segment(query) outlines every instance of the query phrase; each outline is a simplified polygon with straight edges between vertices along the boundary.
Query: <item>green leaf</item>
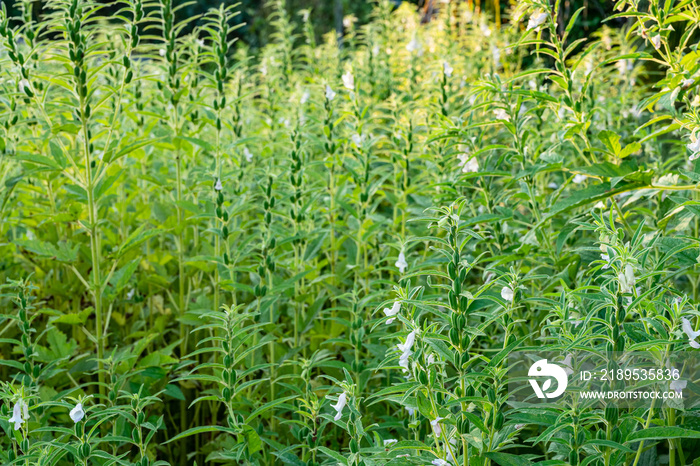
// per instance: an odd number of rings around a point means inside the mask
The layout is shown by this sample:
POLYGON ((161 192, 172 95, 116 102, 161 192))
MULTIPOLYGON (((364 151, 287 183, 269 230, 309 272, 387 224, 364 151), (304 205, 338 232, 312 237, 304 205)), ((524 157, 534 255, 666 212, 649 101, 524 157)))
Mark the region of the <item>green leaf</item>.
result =
POLYGON ((179 386, 171 383, 171 384, 166 385, 164 392, 167 395, 173 398, 184 401, 185 397, 179 386))
POLYGON ((77 313, 73 313, 63 314, 55 318, 50 320, 51 323, 58 323, 72 325, 80 325, 85 324, 88 318, 93 312, 93 307, 89 307, 77 313))
POLYGON ((16 159, 19 160, 51 168, 59 171, 62 167, 58 164, 52 159, 43 155, 23 152, 19 152, 16 156, 16 159))
POLYGON ((126 253, 126 252, 142 243, 147 240, 157 235, 161 232, 156 228, 145 230, 145 225, 141 225, 138 229, 133 232, 124 242, 120 248, 118 252, 117 256, 120 257, 126 253))
POLYGON ((679 427, 653 427, 634 432, 627 437, 626 443, 630 443, 645 440, 665 440, 679 438, 685 438, 700 439, 700 432, 679 427))
POLYGON ((398 442, 392 446, 392 450, 397 449, 425 450, 430 450, 431 448, 423 442, 416 440, 403 440, 398 442))
POLYGON ((625 332, 634 342, 638 343, 648 341, 652 339, 648 334, 645 329, 643 324, 638 322, 631 322, 625 323, 623 325, 625 332))
POLYGON ((245 423, 242 427, 246 440, 246 444, 248 451, 249 455, 253 455, 258 452, 262 450, 262 441, 260 437, 254 428, 246 424, 245 423))
POLYGON ((620 140, 620 136, 616 133, 612 131, 606 130, 602 130, 598 135, 599 140, 601 141, 608 150, 608 151, 614 155, 617 155, 621 150, 620 140))
POLYGON ((131 261, 121 268, 115 272, 112 276, 110 280, 110 284, 114 287, 114 292, 117 293, 123 289, 128 283, 131 277, 136 270, 139 264, 140 260, 138 258, 131 261))
POLYGON ((329 449, 329 448, 323 446, 319 446, 318 449, 320 451, 326 455, 332 458, 339 463, 343 465, 347 465, 347 459, 345 458, 339 453, 329 449))
POLYGON ((533 464, 528 460, 520 456, 498 452, 488 452, 484 455, 493 461, 497 464, 501 466, 527 466, 533 464))
POLYGON ((641 145, 639 142, 635 142, 631 144, 629 144, 618 154, 618 158, 623 159, 641 150, 641 145))
POLYGON ((29 251, 42 257, 51 258, 61 262, 73 262, 77 260, 79 245, 73 245, 70 243, 63 242, 58 244, 58 247, 50 243, 34 239, 35 240, 20 240, 16 241, 16 244, 29 251))
POLYGON ((194 435, 202 433, 213 432, 224 432, 232 434, 237 434, 237 432, 233 429, 221 426, 202 426, 198 427, 191 428, 164 442, 166 444, 194 435))
POLYGON ((610 440, 600 439, 592 439, 584 443, 584 446, 589 445, 600 447, 611 448, 615 449, 620 450, 626 453, 632 453, 633 450, 623 445, 616 442, 610 440))

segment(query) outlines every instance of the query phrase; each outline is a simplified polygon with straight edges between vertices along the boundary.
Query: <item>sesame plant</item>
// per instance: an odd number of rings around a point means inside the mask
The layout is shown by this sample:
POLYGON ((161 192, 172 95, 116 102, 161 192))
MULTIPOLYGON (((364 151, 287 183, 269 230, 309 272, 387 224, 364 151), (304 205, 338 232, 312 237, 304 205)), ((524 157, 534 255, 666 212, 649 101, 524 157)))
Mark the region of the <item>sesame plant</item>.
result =
MULTIPOLYGON (((406 4, 377 0, 367 23, 346 16, 343 35, 315 36, 313 8, 295 12, 282 0, 267 3, 271 34, 266 45, 238 41, 239 5, 221 1, 204 15, 185 17, 187 3, 170 0, 46 0, 3 1, 0 11, 0 229, 5 239, 0 245, 0 463, 10 465, 421 465, 450 466, 571 465, 700 465, 700 426, 698 422, 700 290, 700 4, 692 0, 616 0, 611 17, 591 25, 586 7, 575 10, 559 1, 523 0, 492 16, 477 2, 442 1, 429 15, 406 4), (515 355, 544 353, 571 378, 587 355, 606 355, 608 371, 622 369, 629 353, 639 354, 678 377, 658 384, 676 396, 627 405, 613 400, 582 400, 570 391, 557 401, 538 405, 515 397, 515 355)), ((606 391, 627 389, 624 379, 604 384, 606 391)))

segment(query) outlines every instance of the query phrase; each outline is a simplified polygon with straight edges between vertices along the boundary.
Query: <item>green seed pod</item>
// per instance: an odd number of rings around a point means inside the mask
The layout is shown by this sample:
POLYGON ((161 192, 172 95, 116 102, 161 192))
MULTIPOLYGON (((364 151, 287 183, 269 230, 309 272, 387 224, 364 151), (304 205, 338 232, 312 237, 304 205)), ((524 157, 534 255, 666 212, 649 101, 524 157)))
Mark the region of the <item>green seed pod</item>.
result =
POLYGON ((355 454, 359 453, 359 446, 357 441, 354 438, 350 440, 350 449, 351 453, 355 454))
POLYGON ((616 350, 619 352, 623 352, 625 348, 625 340, 623 335, 620 335, 616 341, 616 350))
POLYGON ((621 443, 620 442, 622 438, 622 434, 620 429, 614 429, 611 436, 613 441, 619 443, 621 443))
POLYGON ((450 277, 452 280, 456 280, 457 278, 457 272, 456 268, 454 264, 450 262, 449 264, 448 262, 448 273, 450 277))
POLYGON ((456 295, 454 294, 452 290, 451 289, 448 293, 448 301, 451 309, 456 310, 458 310, 458 306, 457 299, 456 295))
POLYGON ((460 340, 459 333, 457 329, 455 328, 451 328, 449 332, 449 334, 450 342, 455 346, 459 346, 460 340))
POLYGON ((496 399, 496 395, 494 390, 493 389, 489 387, 487 390, 487 398, 491 404, 495 403, 496 399))
POLYGON ((495 415, 494 428, 497 431, 501 429, 503 425, 504 421, 504 416, 502 412, 498 412, 496 416, 495 415))
POLYGON ((578 466, 578 463, 579 459, 577 451, 573 450, 572 450, 569 455, 569 464, 572 466, 578 466))

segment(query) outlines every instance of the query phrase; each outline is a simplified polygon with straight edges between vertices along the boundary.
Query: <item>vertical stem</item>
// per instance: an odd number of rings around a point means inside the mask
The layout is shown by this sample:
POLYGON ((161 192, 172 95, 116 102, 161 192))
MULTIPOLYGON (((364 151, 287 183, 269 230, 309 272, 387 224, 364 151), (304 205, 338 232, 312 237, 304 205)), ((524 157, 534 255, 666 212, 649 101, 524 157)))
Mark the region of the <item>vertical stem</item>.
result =
POLYGON ((85 98, 81 96, 80 101, 84 150, 86 173, 86 189, 88 200, 88 212, 90 227, 90 241, 93 281, 92 285, 95 308, 95 335, 97 346, 99 395, 104 395, 104 386, 105 380, 103 372, 104 368, 103 360, 104 354, 102 302, 102 285, 101 281, 99 229, 97 227, 98 216, 94 196, 94 183, 91 164, 87 119, 85 110, 86 106, 85 98))

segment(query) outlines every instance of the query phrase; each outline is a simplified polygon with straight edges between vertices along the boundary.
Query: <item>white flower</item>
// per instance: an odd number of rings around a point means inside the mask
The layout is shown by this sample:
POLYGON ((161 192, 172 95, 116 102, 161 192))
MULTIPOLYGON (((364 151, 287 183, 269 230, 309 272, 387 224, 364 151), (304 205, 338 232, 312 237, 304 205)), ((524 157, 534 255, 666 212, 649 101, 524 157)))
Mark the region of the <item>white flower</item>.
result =
POLYGON ((247 147, 244 147, 243 153, 245 157, 247 162, 251 162, 253 158, 253 154, 251 153, 247 147))
POLYGON ((399 272, 403 274, 408 266, 405 256, 403 251, 401 251, 395 264, 395 266, 401 271, 399 272))
POLYGON ((505 300, 510 302, 513 300, 514 296, 514 291, 508 286, 504 286, 501 291, 501 297, 505 300))
POLYGON ((660 35, 656 35, 650 39, 652 44, 654 47, 654 48, 658 50, 660 48, 661 44, 661 37, 660 35))
POLYGON ((559 188, 558 184, 554 182, 552 182, 548 184, 548 188, 555 190, 559 188))
POLYGON ((427 364, 431 365, 436 363, 435 356, 432 354, 430 354, 427 360, 427 364))
POLYGON ((413 408, 407 407, 406 409, 409 415, 409 416, 413 416, 415 412, 415 409, 413 408))
POLYGON ((695 341, 700 334, 700 331, 694 331, 692 326, 690 322, 687 318, 683 317, 682 320, 682 329, 688 338, 690 346, 697 349, 700 348, 700 344, 695 341))
POLYGON ((405 372, 408 372, 408 358, 413 354, 412 347, 415 341, 415 331, 413 331, 408 334, 404 343, 402 345, 401 343, 397 344, 397 347, 402 353, 399 359, 399 365, 403 368, 405 372))
POLYGON ((19 82, 18 86, 19 92, 25 92, 25 89, 28 90, 30 89, 30 82, 26 79, 21 79, 19 82))
POLYGON ((222 186, 221 180, 218 177, 217 180, 214 186, 215 191, 221 191, 223 187, 222 186))
POLYGON ((440 437, 442 432, 441 426, 440 425, 440 421, 444 418, 442 418, 438 416, 436 419, 431 421, 430 423, 434 433, 436 437, 440 437))
POLYGON ((344 87, 349 90, 353 91, 355 87, 354 78, 353 74, 349 69, 346 73, 342 75, 342 79, 344 87))
POLYGON ((166 53, 166 50, 161 48, 160 50, 159 48, 159 54, 161 57, 165 57, 166 53))
POLYGON ((508 120, 508 113, 503 109, 499 108, 493 111, 494 117, 498 120, 508 120))
POLYGON ((388 317, 390 317, 386 322, 387 325, 391 324, 395 319, 393 316, 397 315, 400 312, 401 308, 401 304, 399 301, 395 301, 391 309, 387 308, 383 309, 384 314, 388 317))
POLYGON ((19 430, 21 426, 29 416, 28 415, 26 403, 22 400, 20 400, 13 406, 13 413, 12 417, 8 419, 8 422, 15 424, 15 430, 19 430))
POLYGON ((485 37, 490 37, 492 33, 491 29, 488 27, 486 23, 481 23, 480 28, 480 29, 482 33, 485 37))
POLYGON ((688 158, 692 161, 700 157, 700 139, 694 134, 692 134, 690 143, 686 145, 687 149, 693 154, 688 158))
POLYGON ((135 289, 131 288, 129 292, 127 292, 126 297, 128 300, 134 299, 133 298, 135 294, 135 289))
POLYGON ((578 184, 582 183, 587 177, 586 175, 580 174, 576 174, 573 178, 573 183, 578 184))
POLYGON ((260 68, 260 73, 261 71, 262 76, 267 76, 268 72, 267 64, 265 63, 263 63, 260 68))
POLYGON ((674 380, 674 381, 670 383, 670 389, 671 389, 675 391, 679 394, 683 392, 681 391, 686 388, 687 384, 687 380, 674 380))
POLYGON ((205 41, 202 39, 197 39, 196 42, 199 47, 202 48, 205 46, 205 41))
POLYGON ((492 57, 494 62, 494 66, 497 68, 501 66, 500 62, 501 56, 501 52, 499 48, 495 46, 492 46, 491 49, 492 57))
POLYGON ((354 142, 356 146, 360 146, 361 145, 363 141, 363 137, 362 136, 358 134, 354 134, 351 138, 353 142, 354 142))
POLYGON ((341 419, 343 410, 346 405, 347 401, 347 395, 344 391, 338 398, 337 402, 334 406, 332 403, 331 407, 336 410, 336 414, 333 419, 337 421, 341 419))
POLYGON ((71 419, 76 423, 80 422, 84 417, 85 415, 82 404, 78 403, 70 412, 69 414, 71 419))
POLYGON ((305 91, 302 95, 300 100, 300 104, 303 105, 307 102, 310 96, 309 92, 307 91, 305 91))
POLYGON ((571 354, 567 354, 567 355, 562 363, 562 366, 564 366, 564 370, 567 374, 568 375, 572 375, 574 371, 573 372, 572 360, 572 356, 571 354))
POLYGON ((445 76, 450 77, 452 76, 453 72, 454 71, 452 66, 446 61, 444 61, 443 64, 443 69, 445 76))
POLYGON ((402 344, 397 344, 397 348, 401 351, 405 353, 410 352, 415 341, 416 331, 414 330, 409 333, 406 338, 405 342, 402 344))
POLYGON ((607 262, 606 263, 606 264, 602 266, 602 269, 605 270, 609 268, 610 266, 610 259, 609 255, 605 254, 601 254, 601 259, 607 262))
POLYGON ((517 430, 519 430, 526 426, 526 424, 517 424, 513 427, 517 430))
POLYGON ((464 153, 457 155, 460 161, 458 166, 462 168, 462 173, 467 173, 471 172, 474 173, 479 171, 479 166, 478 161, 475 156, 471 158, 469 154, 464 153))
POLYGON ((421 46, 420 42, 418 41, 416 37, 415 37, 406 45, 406 50, 412 53, 420 50, 421 46))
POLYGON ((432 465, 437 466, 450 466, 450 463, 442 459, 437 458, 439 459, 434 459, 431 463, 432 465))
POLYGON ((635 288, 636 279, 634 275, 634 271, 631 265, 627 264, 624 271, 618 274, 618 279, 621 293, 631 293, 635 288))
POLYGON ((543 24, 544 24, 548 17, 548 15, 546 12, 542 12, 538 14, 533 14, 528 21, 527 30, 538 29, 543 24))
POLYGON ((326 97, 329 101, 333 101, 336 95, 336 94, 329 85, 326 85, 325 95, 326 97))
POLYGON ((688 79, 683 79, 681 82, 681 86, 684 88, 689 88, 694 83, 694 79, 690 78, 686 78, 688 79))
POLYGON ((634 65, 633 64, 632 60, 628 59, 623 59, 625 60, 620 60, 616 62, 616 67, 618 70, 620 76, 624 76, 628 71, 632 70, 634 65))
POLYGON ((385 439, 383 442, 384 447, 387 447, 392 445, 398 442, 397 441, 396 439, 385 439))

